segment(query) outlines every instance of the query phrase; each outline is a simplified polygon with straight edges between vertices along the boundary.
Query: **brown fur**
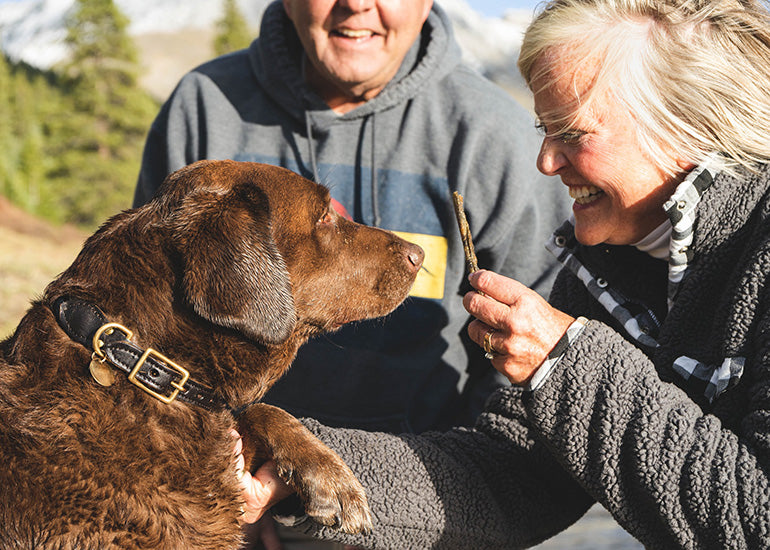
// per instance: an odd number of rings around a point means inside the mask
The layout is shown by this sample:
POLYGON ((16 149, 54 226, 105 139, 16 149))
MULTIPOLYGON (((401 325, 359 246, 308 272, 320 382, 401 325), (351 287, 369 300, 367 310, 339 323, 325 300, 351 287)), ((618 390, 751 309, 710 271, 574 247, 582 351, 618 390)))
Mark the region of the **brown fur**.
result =
MULTIPOLYGON (((328 190, 284 169, 259 164, 203 160, 170 175, 151 204, 116 215, 88 240, 76 260, 32 306, 13 335, 0 344, 0 547, 65 549, 144 548, 162 549, 237 548, 241 541, 237 519, 241 502, 234 469, 230 431, 237 423, 230 412, 213 412, 177 401, 165 405, 130 383, 124 373, 116 371, 116 384, 103 388, 89 376, 91 351, 68 337, 59 326, 50 308, 59 296, 85 298, 134 333, 133 342, 144 348, 152 347, 189 370, 194 380, 213 389, 234 408, 257 401, 289 366, 297 350, 308 337, 355 320, 387 314, 404 299, 422 261, 422 250, 386 231, 365 227, 341 218, 330 208, 328 190)), ((291 416, 277 408, 256 403, 237 420, 252 471, 267 457, 275 458, 280 474, 297 490, 311 516, 350 532, 368 529, 369 519, 365 493, 344 463, 291 416)))

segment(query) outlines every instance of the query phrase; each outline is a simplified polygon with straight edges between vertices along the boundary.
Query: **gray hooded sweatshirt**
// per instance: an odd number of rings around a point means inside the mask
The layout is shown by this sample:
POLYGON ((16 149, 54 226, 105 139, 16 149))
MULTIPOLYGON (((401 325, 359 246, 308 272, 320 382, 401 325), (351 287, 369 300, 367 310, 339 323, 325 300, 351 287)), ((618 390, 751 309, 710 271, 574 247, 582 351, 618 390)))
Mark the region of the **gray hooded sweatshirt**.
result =
POLYGON ((451 191, 463 193, 480 265, 512 276, 546 295, 557 264, 543 247, 553 227, 566 217, 567 195, 557 181, 538 174, 535 164, 539 143, 532 118, 509 95, 462 64, 447 15, 436 5, 394 79, 373 99, 344 115, 335 114, 306 84, 303 77, 304 54, 297 36, 279 1, 266 8, 259 38, 246 49, 208 62, 185 76, 163 107, 149 133, 134 205, 146 203, 168 173, 201 158, 263 162, 283 166, 324 184, 355 221, 399 232, 426 249, 426 263, 408 300, 386 319, 357 323, 311 341, 302 348, 289 373, 269 392, 266 400, 300 416, 313 416, 330 425, 399 432, 416 432, 470 422, 498 380, 477 346, 467 341, 464 328, 469 319, 458 298, 466 288, 464 256, 452 206, 451 191))

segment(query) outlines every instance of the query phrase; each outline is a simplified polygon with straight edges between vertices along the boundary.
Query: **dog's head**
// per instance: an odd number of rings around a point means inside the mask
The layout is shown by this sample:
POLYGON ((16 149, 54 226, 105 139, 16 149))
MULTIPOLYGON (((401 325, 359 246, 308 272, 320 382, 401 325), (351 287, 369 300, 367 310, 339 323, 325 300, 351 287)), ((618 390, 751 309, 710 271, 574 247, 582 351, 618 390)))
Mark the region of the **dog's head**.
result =
POLYGON ((228 161, 200 161, 170 175, 146 209, 159 214, 160 223, 167 226, 172 250, 181 266, 183 296, 198 315, 218 325, 235 329, 252 339, 267 344, 281 344, 299 327, 305 336, 339 327, 344 323, 387 314, 405 298, 423 259, 423 250, 389 232, 356 224, 340 216, 331 205, 328 190, 286 169, 262 164, 228 161))

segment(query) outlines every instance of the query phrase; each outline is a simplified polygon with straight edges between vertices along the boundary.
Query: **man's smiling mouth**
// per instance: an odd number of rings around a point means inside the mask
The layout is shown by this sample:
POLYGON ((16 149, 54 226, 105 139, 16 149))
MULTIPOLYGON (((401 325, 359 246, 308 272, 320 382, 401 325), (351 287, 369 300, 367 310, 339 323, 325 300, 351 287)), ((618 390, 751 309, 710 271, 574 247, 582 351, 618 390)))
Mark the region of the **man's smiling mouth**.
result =
POLYGON ((373 31, 365 29, 358 29, 360 30, 343 28, 341 29, 336 29, 332 31, 332 35, 333 34, 347 38, 356 39, 356 40, 368 38, 375 34, 373 31))

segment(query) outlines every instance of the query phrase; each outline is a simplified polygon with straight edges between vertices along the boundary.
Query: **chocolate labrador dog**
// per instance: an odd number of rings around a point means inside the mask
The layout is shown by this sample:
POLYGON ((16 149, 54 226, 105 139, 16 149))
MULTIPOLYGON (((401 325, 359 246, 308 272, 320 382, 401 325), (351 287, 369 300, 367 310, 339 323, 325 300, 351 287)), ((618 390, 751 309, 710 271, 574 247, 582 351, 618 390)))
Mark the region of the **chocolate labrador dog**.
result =
POLYGON ((242 502, 235 472, 231 428, 237 428, 245 440, 244 455, 252 470, 272 458, 282 478, 297 491, 310 517, 348 532, 367 531, 370 522, 365 493, 346 465, 288 413, 258 401, 289 366, 299 346, 311 335, 336 329, 344 323, 388 314, 404 299, 423 261, 423 250, 386 231, 359 225, 340 217, 331 206, 327 189, 282 168, 252 163, 204 160, 169 175, 151 204, 116 215, 87 240, 73 264, 46 288, 43 298, 33 303, 13 335, 0 344, 0 547, 62 549, 147 548, 236 548, 242 543, 238 521, 242 502))

